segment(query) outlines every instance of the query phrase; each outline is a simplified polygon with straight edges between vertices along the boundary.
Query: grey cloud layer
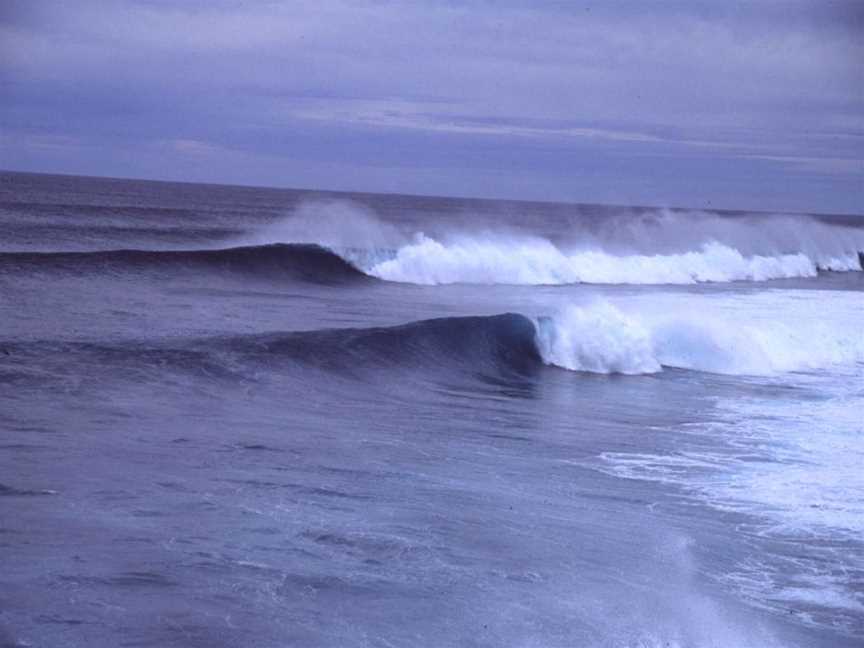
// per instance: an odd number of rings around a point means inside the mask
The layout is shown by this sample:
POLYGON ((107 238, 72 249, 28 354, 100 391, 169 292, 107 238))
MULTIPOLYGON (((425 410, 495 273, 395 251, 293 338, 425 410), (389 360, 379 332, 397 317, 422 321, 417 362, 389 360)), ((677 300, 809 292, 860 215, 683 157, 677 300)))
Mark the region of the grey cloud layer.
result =
POLYGON ((864 24, 859 2, 723 3, 604 3, 601 8, 580 4, 373 2, 323 0, 316 2, 149 2, 9 3, 0 18, 3 145, 2 166, 120 174, 124 172, 186 179, 612 202, 708 203, 766 208, 864 211, 864 165, 864 24))

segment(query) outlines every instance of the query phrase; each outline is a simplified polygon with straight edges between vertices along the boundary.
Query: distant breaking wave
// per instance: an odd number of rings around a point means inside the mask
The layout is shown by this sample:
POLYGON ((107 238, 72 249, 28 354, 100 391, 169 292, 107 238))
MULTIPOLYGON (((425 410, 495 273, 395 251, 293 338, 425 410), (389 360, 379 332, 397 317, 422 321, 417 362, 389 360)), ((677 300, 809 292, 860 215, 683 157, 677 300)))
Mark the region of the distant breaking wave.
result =
POLYGON ((745 256, 737 250, 718 243, 705 244, 701 251, 662 255, 616 255, 597 250, 565 253, 546 240, 500 242, 490 241, 464 241, 447 245, 421 235, 415 243, 395 249, 338 248, 334 251, 319 245, 301 243, 242 246, 221 249, 157 250, 128 249, 81 252, 0 252, 0 271, 55 272, 105 272, 113 274, 187 270, 216 271, 256 276, 275 280, 288 279, 327 284, 375 278, 387 281, 427 285, 458 284, 564 285, 569 284, 691 284, 705 282, 762 281, 774 279, 816 277, 820 271, 844 272, 862 270, 862 254, 856 251, 814 258, 802 252, 772 256, 745 256))
POLYGON ((365 269, 371 275, 385 280, 430 285, 462 283, 479 284, 552 285, 585 283, 600 284, 691 284, 705 282, 755 281, 815 276, 821 271, 858 271, 862 269, 861 254, 854 248, 842 253, 813 256, 800 252, 775 255, 745 255, 730 246, 715 242, 706 243, 697 251, 669 254, 646 254, 616 255, 600 250, 565 252, 545 239, 503 240, 462 239, 446 244, 420 234, 415 242, 397 250, 393 257, 371 265, 365 269))
POLYGON ((864 248, 864 219, 772 214, 727 214, 697 211, 608 209, 594 214, 583 213, 575 207, 552 218, 527 211, 522 219, 511 213, 465 213, 460 217, 414 220, 411 213, 384 221, 366 207, 348 201, 312 202, 300 206, 293 215, 250 235, 249 242, 310 242, 333 249, 371 276, 388 281, 427 285, 460 284, 558 285, 575 284, 686 284, 816 277, 819 272, 861 271, 864 248))
POLYGON ((861 271, 864 258, 864 222, 850 218, 834 224, 813 217, 772 215, 736 217, 701 212, 685 213, 663 211, 647 214, 622 213, 558 222, 542 236, 515 229, 488 216, 482 224, 440 223, 434 235, 421 233, 406 223, 381 221, 373 212, 349 202, 307 203, 291 217, 234 239, 235 246, 216 249, 155 250, 129 249, 78 252, 0 252, 0 271, 105 272, 116 274, 183 270, 230 272, 274 280, 285 279, 330 284, 369 278, 422 285, 465 284, 552 285, 585 284, 688 284, 816 277, 820 272, 861 271))

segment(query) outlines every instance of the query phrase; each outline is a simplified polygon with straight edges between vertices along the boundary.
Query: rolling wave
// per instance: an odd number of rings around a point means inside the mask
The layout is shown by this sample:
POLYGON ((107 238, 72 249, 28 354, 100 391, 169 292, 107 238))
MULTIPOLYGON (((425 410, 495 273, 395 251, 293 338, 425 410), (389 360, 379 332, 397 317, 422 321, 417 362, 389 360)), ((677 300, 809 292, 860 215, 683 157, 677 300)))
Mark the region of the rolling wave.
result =
POLYGON ((493 211, 464 213, 462 218, 438 219, 420 224, 408 213, 386 222, 364 206, 343 202, 307 202, 287 218, 250 235, 250 242, 310 242, 333 249, 370 275, 384 280, 424 285, 461 284, 557 285, 568 284, 692 284, 706 282, 758 281, 815 277, 821 272, 861 271, 864 246, 864 220, 856 217, 824 217, 803 215, 724 213, 657 209, 613 208, 585 211, 575 205, 550 213, 531 211, 521 214, 493 211))
POLYGON ((477 284, 550 285, 587 283, 598 284, 691 284, 705 282, 759 281, 778 279, 815 277, 821 271, 861 271, 863 254, 852 247, 826 254, 798 252, 770 255, 745 255, 737 249, 718 242, 705 243, 699 250, 678 253, 617 255, 598 249, 565 252, 548 240, 536 238, 496 239, 458 238, 446 244, 420 234, 414 242, 398 249, 392 257, 366 267, 366 271, 373 276, 386 280, 427 285, 464 283, 477 284))
MULTIPOLYGON (((395 327, 327 330, 229 338, 219 343, 235 352, 269 359, 279 357, 336 370, 370 367, 413 367, 427 372, 438 368, 485 373, 527 373, 544 364, 578 372, 609 374, 651 374, 670 368, 731 375, 764 375, 817 369, 864 362, 864 336, 854 318, 856 304, 837 304, 837 319, 797 317, 794 326, 769 317, 754 317, 738 312, 687 313, 664 306, 654 312, 637 307, 627 310, 603 301, 592 304, 566 307, 554 315, 535 318, 513 313, 491 316, 451 317, 419 321, 395 327)), ((772 305, 760 302, 753 311, 772 309, 772 305)))
POLYGON ((437 371, 461 371, 475 375, 500 376, 527 373, 542 367, 542 360, 535 341, 536 331, 533 321, 521 315, 511 313, 492 316, 452 317, 417 321, 398 326, 348 329, 335 329, 179 339, 175 338, 163 342, 104 344, 76 342, 36 341, 0 344, 0 380, 15 381, 58 375, 74 364, 73 357, 84 357, 89 366, 140 380, 167 370, 233 380, 240 375, 257 376, 262 369, 289 372, 293 364, 303 369, 316 368, 350 377, 368 370, 395 370, 401 368, 427 373, 437 371), (40 360, 60 364, 48 372, 33 368, 40 360))
POLYGON ((59 272, 106 272, 118 274, 160 270, 171 271, 183 269, 219 271, 276 278, 289 278, 318 283, 338 283, 365 279, 366 275, 342 257, 323 247, 313 244, 272 244, 219 249, 175 250, 147 250, 129 249, 82 252, 0 252, 0 271, 59 272))
POLYGON ((746 245, 739 243, 740 249, 728 242, 707 241, 694 250, 672 252, 640 253, 612 252, 601 244, 570 250, 541 237, 495 233, 452 236, 441 240, 418 233, 410 242, 375 244, 373 236, 355 232, 340 241, 303 242, 247 244, 226 248, 170 249, 123 249, 94 251, 0 252, 0 272, 10 271, 134 273, 161 270, 210 270, 321 283, 339 283, 363 278, 422 285, 468 284, 491 285, 641 284, 646 285, 715 283, 816 277, 819 273, 861 271, 864 263, 864 235, 859 229, 834 227, 818 240, 802 240, 792 251, 745 253, 746 245))
MULTIPOLYGON (((840 304, 838 321, 798 321, 794 327, 771 319, 741 319, 725 321, 722 317, 681 313, 672 315, 664 305, 656 312, 625 312, 610 303, 600 302, 591 305, 571 306, 554 315, 532 319, 520 314, 439 318, 390 327, 321 330, 187 339, 178 346, 178 339, 145 347, 138 344, 107 346, 79 343, 43 343, 36 355, 68 359, 73 354, 97 355, 101 367, 134 365, 146 369, 202 372, 214 377, 257 372, 263 368, 280 372, 293 366, 313 367, 351 377, 367 370, 407 369, 425 374, 453 371, 480 376, 504 376, 533 373, 546 364, 577 372, 608 374, 653 374, 666 367, 733 375, 760 375, 825 368, 834 365, 864 363, 864 335, 844 310, 858 306, 840 304)), ((26 369, 33 357, 32 343, 2 347, 8 363, 21 358, 26 369)))
POLYGON ((524 373, 538 367, 542 360, 535 341, 536 329, 532 321, 523 315, 508 313, 502 315, 453 317, 417 321, 398 326, 349 329, 332 329, 227 338, 216 343, 237 353, 269 358, 277 357, 335 370, 369 367, 414 367, 426 371, 439 367, 485 372, 524 373))
MULTIPOLYGON (((759 312, 760 306, 769 315, 778 305, 768 303, 750 304, 749 315, 739 309, 723 314, 719 310, 708 313, 661 308, 655 311, 641 310, 626 312, 605 301, 585 306, 569 306, 553 316, 537 318, 537 344, 545 363, 576 371, 611 374, 648 374, 660 372, 665 367, 733 375, 766 375, 795 371, 806 371, 864 362, 864 336, 854 316, 856 304, 847 304, 849 318, 814 318, 805 316, 793 318, 794 324, 771 317, 753 317, 752 312, 759 312)), ((788 311, 789 304, 779 305, 788 311)))

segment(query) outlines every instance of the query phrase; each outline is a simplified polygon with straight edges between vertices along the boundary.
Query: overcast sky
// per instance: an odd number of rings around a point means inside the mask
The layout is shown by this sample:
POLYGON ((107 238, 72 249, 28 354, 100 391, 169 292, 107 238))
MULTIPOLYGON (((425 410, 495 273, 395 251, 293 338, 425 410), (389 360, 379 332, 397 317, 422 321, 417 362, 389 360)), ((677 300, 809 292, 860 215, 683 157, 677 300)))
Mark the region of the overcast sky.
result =
POLYGON ((864 0, 627 2, 305 0, 274 2, 211 0, 89 1, 0 0, 0 169, 278 186, 628 204, 864 213, 864 0))

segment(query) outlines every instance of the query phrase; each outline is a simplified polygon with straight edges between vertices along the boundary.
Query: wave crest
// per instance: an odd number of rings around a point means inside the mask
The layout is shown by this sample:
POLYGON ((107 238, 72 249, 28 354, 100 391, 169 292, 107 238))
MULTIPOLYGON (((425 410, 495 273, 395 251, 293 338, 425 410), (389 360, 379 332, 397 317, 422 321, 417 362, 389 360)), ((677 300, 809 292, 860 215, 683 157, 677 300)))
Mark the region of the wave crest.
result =
POLYGON ((813 257, 801 252, 784 254, 746 256, 736 249, 717 242, 706 243, 697 251, 660 255, 615 255, 601 250, 563 251, 546 239, 503 240, 460 238, 446 244, 424 235, 418 235, 413 243, 399 248, 393 257, 371 265, 366 272, 384 280, 429 285, 461 283, 484 284, 551 285, 585 283, 610 284, 691 284, 705 282, 753 281, 816 276, 820 270, 841 271, 862 270, 857 250, 813 257))
POLYGON ((667 367, 736 375, 761 375, 823 368, 831 365, 864 362, 864 336, 851 321, 847 327, 826 321, 796 321, 795 325, 768 319, 741 322, 728 317, 649 313, 629 314, 608 303, 601 302, 588 306, 570 306, 554 316, 537 318, 537 344, 544 362, 570 370, 598 373, 645 374, 656 373, 667 367))
POLYGON ((841 293, 831 305, 833 317, 814 316, 810 303, 802 303, 799 311, 789 314, 789 299, 727 304, 718 309, 706 303, 697 313, 663 302, 651 308, 626 309, 606 302, 567 307, 554 315, 531 319, 521 314, 451 317, 418 321, 387 327, 334 329, 186 339, 173 338, 146 348, 139 345, 104 346, 87 343, 38 342, 1 344, 10 362, 36 354, 65 359, 72 352, 98 356, 100 366, 132 363, 160 369, 169 366, 181 371, 206 371, 211 375, 272 367, 281 372, 292 365, 313 367, 345 375, 358 375, 366 370, 408 370, 430 375, 458 371, 481 377, 504 377, 530 374, 545 364, 579 372, 606 374, 654 374, 666 367, 732 375, 762 375, 793 371, 805 371, 864 362, 864 335, 860 328, 859 305, 841 293), (777 309, 782 307, 785 319, 778 322, 777 309))

